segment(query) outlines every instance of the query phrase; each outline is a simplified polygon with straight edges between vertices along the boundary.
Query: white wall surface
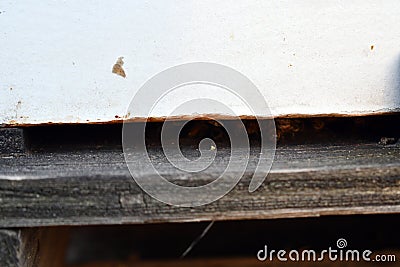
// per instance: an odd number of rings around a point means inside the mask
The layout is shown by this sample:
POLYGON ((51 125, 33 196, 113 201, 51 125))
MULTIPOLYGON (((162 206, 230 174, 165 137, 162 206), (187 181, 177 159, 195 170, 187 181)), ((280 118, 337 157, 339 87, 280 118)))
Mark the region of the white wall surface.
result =
MULTIPOLYGON (((50 1, 9 1, 1 0, 0 8, 0 124, 31 124, 51 122, 57 123, 110 121, 125 116, 131 98, 145 81, 164 69, 183 63, 201 61, 227 65, 243 73, 255 83, 267 100, 273 115, 302 114, 367 114, 377 112, 400 111, 400 0, 363 0, 343 1, 335 0, 319 1, 315 0, 287 1, 188 0, 50 1), (117 58, 124 56, 126 78, 113 74, 111 70, 117 58)), ((167 116, 174 102, 197 92, 189 90, 178 95, 161 101, 162 105, 155 109, 153 116, 167 116)), ((243 115, 250 115, 236 100, 216 94, 243 115)), ((213 90, 196 89, 206 95, 213 90)), ((129 114, 133 117, 141 114, 129 114)))

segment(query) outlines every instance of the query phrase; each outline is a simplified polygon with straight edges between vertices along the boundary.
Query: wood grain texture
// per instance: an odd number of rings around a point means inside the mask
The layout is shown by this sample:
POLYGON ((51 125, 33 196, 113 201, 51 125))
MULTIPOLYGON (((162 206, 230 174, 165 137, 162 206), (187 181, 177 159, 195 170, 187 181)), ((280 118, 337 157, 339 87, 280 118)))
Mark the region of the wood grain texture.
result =
POLYGON ((34 228, 12 229, 0 229, 0 267, 45 267, 64 266, 64 258, 68 237, 68 228, 34 228))
MULTIPOLYGON (((217 202, 199 208, 181 208, 168 206, 153 199, 142 191, 132 179, 124 161, 122 152, 118 150, 111 150, 34 153, 11 158, 0 158, 0 227, 9 227, 60 225, 114 224, 133 223, 205 221, 212 220, 281 218, 286 217, 316 216, 334 214, 395 213, 400 212, 400 143, 384 146, 373 143, 361 144, 291 146, 278 148, 271 172, 261 188, 253 193, 248 193, 248 185, 255 166, 255 152, 250 158, 249 165, 240 183, 228 194, 217 202)), ((209 182, 218 176, 219 171, 224 167, 229 154, 228 150, 220 149, 214 163, 203 173, 184 174, 171 167, 162 156, 161 150, 152 149, 150 153, 158 165, 158 170, 170 180, 179 184, 192 185, 209 182)), ((197 155, 195 150, 188 149, 185 153, 193 157, 197 155)), ((138 172, 145 176, 147 172, 138 165, 138 172)))
POLYGON ((23 153, 25 152, 25 146, 24 133, 23 129, 19 128, 1 128, 0 126, 0 155, 23 153))
POLYGON ((1 229, 0 232, 0 266, 9 267, 18 267, 19 261, 19 255, 18 255, 20 244, 20 239, 19 237, 20 231, 16 230, 11 230, 1 229))

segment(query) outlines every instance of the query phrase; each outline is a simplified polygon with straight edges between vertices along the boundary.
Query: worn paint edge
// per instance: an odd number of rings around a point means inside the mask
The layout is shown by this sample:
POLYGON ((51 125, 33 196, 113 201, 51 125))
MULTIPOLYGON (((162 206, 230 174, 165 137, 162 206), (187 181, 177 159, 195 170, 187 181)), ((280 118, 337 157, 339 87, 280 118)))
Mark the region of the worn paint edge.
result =
POLYGON ((136 117, 120 116, 116 115, 114 120, 83 121, 65 122, 60 121, 58 122, 40 122, 24 123, 13 120, 11 120, 6 123, 0 124, 0 127, 27 127, 38 126, 61 125, 97 124, 115 124, 141 122, 163 122, 167 120, 172 121, 202 120, 237 120, 238 118, 243 120, 266 119, 281 119, 320 118, 332 117, 336 118, 345 117, 362 117, 375 116, 400 115, 400 108, 387 111, 356 112, 354 113, 323 113, 307 114, 299 113, 265 116, 243 115, 235 116, 219 114, 198 114, 194 115, 172 116, 150 117, 136 117))

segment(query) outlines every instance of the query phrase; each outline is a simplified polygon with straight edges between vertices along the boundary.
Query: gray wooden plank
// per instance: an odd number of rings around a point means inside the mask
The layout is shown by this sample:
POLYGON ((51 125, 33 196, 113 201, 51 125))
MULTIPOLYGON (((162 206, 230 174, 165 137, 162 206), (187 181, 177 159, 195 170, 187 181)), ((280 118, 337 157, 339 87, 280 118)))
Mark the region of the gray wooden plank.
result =
POLYGON ((1 128, 0 126, 0 155, 6 155, 11 154, 24 153, 26 149, 25 146, 25 142, 24 133, 23 129, 19 128, 1 128))
POLYGON ((37 228, 25 229, 0 229, 0 266, 5 267, 38 267, 38 256, 39 244, 38 240, 39 236, 39 231, 37 228))
POLYGON ((9 267, 19 267, 19 258, 20 240, 20 236, 19 238, 20 231, 18 230, 14 230, 0 229, 0 266, 9 267))
MULTIPOLYGON (((315 216, 330 214, 400 213, 400 143, 384 146, 373 143, 366 144, 288 146, 278 147, 272 170, 262 187, 252 194, 248 192, 247 187, 255 166, 256 152, 252 153, 246 173, 238 185, 228 195, 213 203, 199 208, 181 208, 169 206, 152 199, 140 189, 130 176, 120 150, 93 150, 69 152, 58 152, 37 153, 0 158, 0 227, 60 225, 108 224, 162 222, 177 222, 211 220, 279 218, 286 217, 315 216)), ((220 169, 224 167, 230 151, 221 148, 213 165, 203 173, 184 174, 172 168, 160 154, 160 149, 153 149, 149 152, 155 157, 161 173, 174 182, 189 185, 209 182, 216 178, 220 169)), ((186 153, 194 157, 197 152, 189 149, 186 153)), ((141 174, 146 176, 146 170, 138 169, 141 174)))

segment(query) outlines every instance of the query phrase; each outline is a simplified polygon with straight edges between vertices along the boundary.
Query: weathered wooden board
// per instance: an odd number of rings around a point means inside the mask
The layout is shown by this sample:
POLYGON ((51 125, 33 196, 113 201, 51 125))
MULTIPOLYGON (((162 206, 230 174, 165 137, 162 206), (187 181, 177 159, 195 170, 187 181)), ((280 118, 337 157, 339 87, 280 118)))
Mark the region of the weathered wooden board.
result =
MULTIPOLYGON (((214 1, 144 1, 70 1, 66 2, 44 0, 39 3, 27 1, 5 1, 0 6, 0 124, 79 123, 112 121, 128 117, 143 116, 143 114, 127 114, 127 108, 132 97, 149 78, 169 67, 188 62, 213 62, 233 67, 253 81, 267 101, 274 116, 293 114, 365 114, 396 111, 400 108, 400 2, 396 0, 379 1, 371 0, 343 1, 339 0, 319 1, 234 1, 230 0, 214 1), (119 57, 123 57, 125 78, 111 72, 119 57)), ((161 101, 151 116, 166 117, 178 103, 193 98, 210 97, 225 103, 240 115, 252 115, 238 99, 215 88, 189 86, 176 91, 161 101)), ((199 113, 220 112, 213 110, 206 110, 199 113)))
POLYGON ((20 244, 20 240, 19 236, 20 232, 19 230, 5 230, 1 229, 0 232, 0 266, 15 267, 19 267, 19 258, 20 244))
POLYGON ((0 266, 5 267, 39 267, 64 266, 64 258, 68 237, 66 228, 26 228, 24 229, 0 229, 0 266))
MULTIPOLYGON (((278 147, 272 170, 262 187, 253 193, 248 193, 248 184, 255 165, 253 155, 250 159, 248 168, 242 181, 226 196, 212 204, 197 208, 181 208, 165 205, 144 194, 130 176, 121 150, 102 150, 36 153, 2 157, 0 161, 0 227, 57 225, 108 224, 157 222, 177 222, 211 220, 276 218, 282 217, 318 216, 328 214, 400 213, 400 143, 384 146, 373 143, 366 144, 288 146, 278 147)), ((228 149, 220 149, 215 162, 203 173, 182 174, 172 168, 162 156, 158 148, 149 151, 156 160, 161 173, 175 182, 190 185, 209 182, 216 178, 226 162, 228 153, 228 149)), ((194 156, 195 150, 188 149, 187 154, 194 156)), ((138 163, 138 171, 146 175, 138 163)))

